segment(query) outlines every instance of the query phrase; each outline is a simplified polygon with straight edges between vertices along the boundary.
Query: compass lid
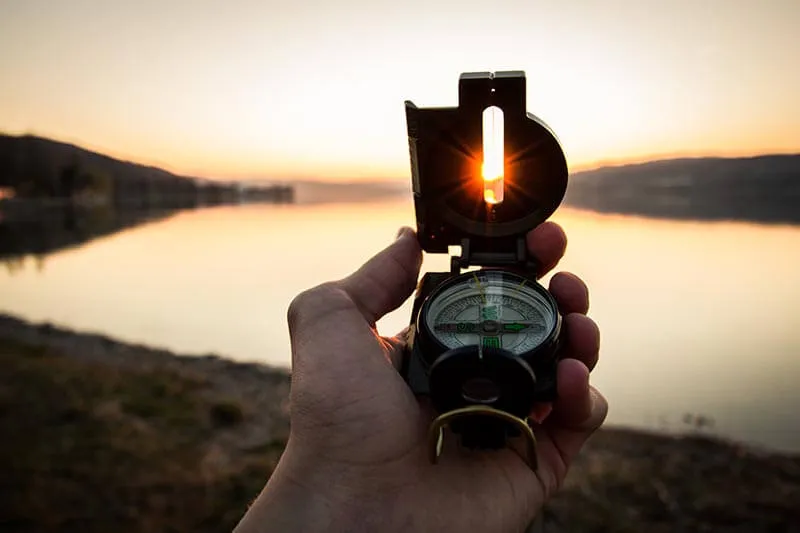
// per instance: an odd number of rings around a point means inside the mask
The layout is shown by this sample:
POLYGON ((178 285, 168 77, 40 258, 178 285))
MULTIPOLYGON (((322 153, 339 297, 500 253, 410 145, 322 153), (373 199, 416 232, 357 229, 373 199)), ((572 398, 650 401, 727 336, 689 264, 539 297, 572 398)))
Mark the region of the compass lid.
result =
POLYGON ((418 237, 422 248, 427 252, 446 253, 451 245, 469 247, 473 256, 471 264, 482 265, 505 262, 500 257, 517 258, 526 251, 520 244, 526 233, 546 220, 560 204, 566 191, 568 172, 565 156, 555 135, 544 122, 526 111, 526 79, 523 71, 463 73, 459 78, 459 107, 419 108, 408 100, 405 104, 418 237), (501 140, 502 152, 498 163, 502 202, 489 202, 487 179, 484 165, 488 164, 484 136, 484 113, 488 107, 493 113, 502 112, 501 140))

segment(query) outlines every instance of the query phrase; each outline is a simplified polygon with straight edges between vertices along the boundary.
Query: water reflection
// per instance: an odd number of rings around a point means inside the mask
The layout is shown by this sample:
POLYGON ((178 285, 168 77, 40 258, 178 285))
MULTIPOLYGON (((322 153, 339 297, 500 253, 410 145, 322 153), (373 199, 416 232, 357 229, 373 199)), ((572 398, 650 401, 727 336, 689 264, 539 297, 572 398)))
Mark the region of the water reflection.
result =
POLYGON ((65 248, 81 245, 99 237, 112 234, 121 230, 146 223, 165 219, 177 212, 177 209, 122 209, 107 205, 81 205, 67 202, 53 203, 41 203, 0 205, 0 258, 10 273, 18 272, 23 266, 27 256, 33 256, 38 269, 43 269, 46 255, 65 248))
MULTIPOLYGON (((685 429, 687 412, 712 418, 714 432, 779 448, 800 450, 800 436, 794 411, 800 403, 800 320, 794 309, 800 297, 800 227, 724 222, 712 223, 660 220, 599 214, 563 208, 554 217, 568 232, 569 248, 560 268, 580 274, 591 288, 591 316, 602 326, 602 361, 593 380, 611 400, 610 422, 654 429, 685 429)), ((0 271, 0 309, 37 321, 43 320, 190 353, 218 352, 238 359, 288 365, 291 361, 284 312, 295 294, 315 284, 346 275, 392 239, 399 224, 413 224, 413 207, 408 200, 367 204, 226 207, 180 213, 154 223, 133 228, 48 257, 44 272, 28 261, 13 275, 0 271)), ((409 302, 379 322, 380 331, 392 334, 407 324, 411 306, 409 302)), ((448 269, 447 257, 427 255, 422 268, 428 270, 448 269)))

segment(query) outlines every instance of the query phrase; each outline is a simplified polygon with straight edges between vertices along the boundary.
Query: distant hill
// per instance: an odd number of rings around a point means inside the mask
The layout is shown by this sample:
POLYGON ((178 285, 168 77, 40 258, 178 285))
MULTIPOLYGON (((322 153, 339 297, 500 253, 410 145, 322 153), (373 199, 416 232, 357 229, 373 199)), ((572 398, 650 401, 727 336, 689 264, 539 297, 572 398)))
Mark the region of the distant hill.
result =
POLYGON ((158 168, 120 160, 70 144, 49 139, 30 135, 15 136, 0 134, 0 186, 15 186, 35 175, 55 175, 65 166, 77 161, 100 172, 111 174, 115 180, 126 181, 133 181, 145 178, 166 181, 184 180, 188 177, 179 176, 158 168))
MULTIPOLYGON (((64 168, 76 162, 82 167, 112 178, 118 191, 122 190, 128 196, 138 194, 135 185, 146 183, 160 185, 167 188, 185 188, 190 183, 209 181, 187 176, 177 175, 159 168, 116 159, 70 144, 34 136, 12 136, 0 134, 0 187, 31 188, 31 180, 47 184, 52 194, 56 189, 55 184, 64 168)), ((298 203, 359 202, 372 201, 401 194, 410 194, 410 185, 404 182, 381 181, 377 180, 346 183, 304 180, 292 182, 293 202, 298 203)), ((264 181, 248 183, 248 187, 267 189, 274 186, 274 182, 264 181)))
POLYGON ((639 164, 610 167, 577 173, 571 176, 565 200, 565 205, 611 213, 632 214, 655 217, 707 220, 744 220, 773 223, 800 223, 800 155, 766 155, 746 158, 693 158, 664 160, 639 164))
POLYGON ((269 187, 249 188, 243 193, 235 183, 224 183, 173 174, 160 168, 120 160, 73 145, 31 135, 13 136, 0 134, 0 187, 12 187, 19 197, 40 199, 73 198, 79 193, 89 192, 110 199, 115 206, 182 208, 240 202, 243 198, 258 201, 291 201, 291 187, 269 187))

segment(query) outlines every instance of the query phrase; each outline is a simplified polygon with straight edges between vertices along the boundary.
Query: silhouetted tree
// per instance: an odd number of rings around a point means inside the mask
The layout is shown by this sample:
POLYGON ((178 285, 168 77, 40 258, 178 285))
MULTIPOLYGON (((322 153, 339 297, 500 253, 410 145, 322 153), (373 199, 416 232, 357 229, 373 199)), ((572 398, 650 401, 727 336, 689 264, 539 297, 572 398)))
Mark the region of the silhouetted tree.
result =
POLYGON ((79 175, 80 169, 76 160, 74 160, 63 167, 60 174, 59 187, 60 196, 68 197, 69 198, 74 196, 79 185, 79 175))

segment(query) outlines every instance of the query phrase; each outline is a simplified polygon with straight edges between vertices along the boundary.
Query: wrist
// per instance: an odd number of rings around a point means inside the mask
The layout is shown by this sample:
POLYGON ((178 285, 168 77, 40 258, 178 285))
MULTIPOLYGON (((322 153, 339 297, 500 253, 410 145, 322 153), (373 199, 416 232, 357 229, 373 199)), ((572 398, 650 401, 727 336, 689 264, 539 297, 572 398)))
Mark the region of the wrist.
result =
POLYGON ((233 533, 307 532, 314 533, 329 530, 333 531, 339 529, 335 524, 340 520, 334 515, 336 511, 328 500, 288 480, 279 480, 274 473, 233 533))
POLYGON ((310 458, 293 457, 288 446, 277 467, 264 488, 233 533, 301 532, 306 533, 372 531, 393 532, 391 515, 397 511, 377 487, 367 487, 357 479, 364 479, 348 470, 334 472, 310 458))

